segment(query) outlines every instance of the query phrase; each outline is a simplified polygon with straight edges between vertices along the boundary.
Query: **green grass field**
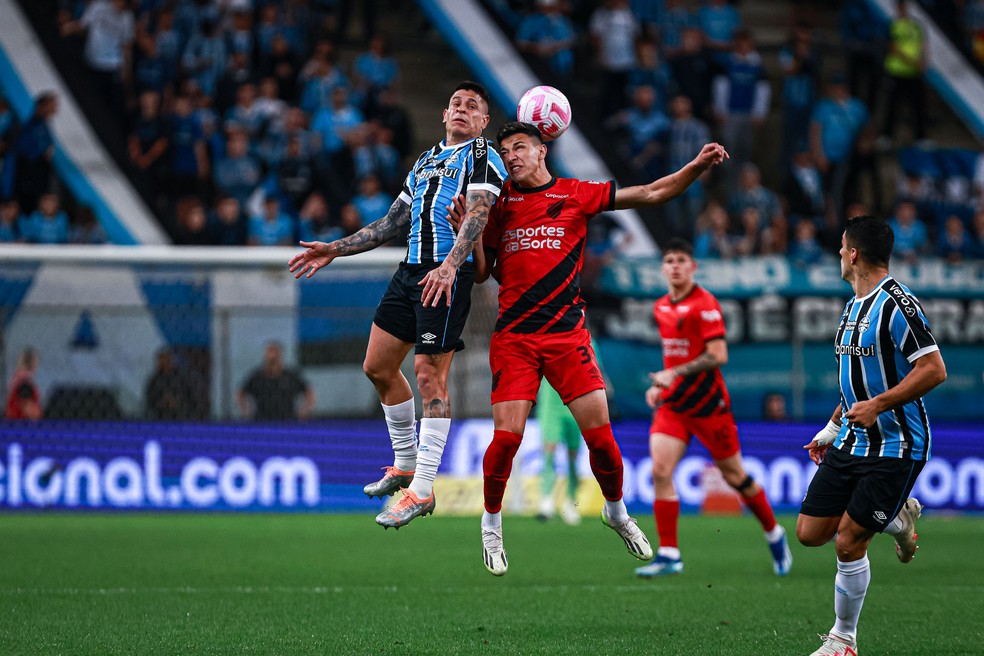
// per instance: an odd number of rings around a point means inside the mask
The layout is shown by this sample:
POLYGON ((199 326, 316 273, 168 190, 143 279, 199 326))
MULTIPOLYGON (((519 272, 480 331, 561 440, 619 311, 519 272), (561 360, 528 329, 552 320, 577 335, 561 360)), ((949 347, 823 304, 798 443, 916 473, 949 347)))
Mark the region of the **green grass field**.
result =
MULTIPOLYGON (((0 654, 167 654, 711 654, 786 655, 809 654, 832 623, 833 547, 806 550, 794 543, 794 572, 784 580, 774 577, 764 542, 752 518, 683 517, 680 530, 687 570, 679 577, 640 581, 631 575, 637 562, 627 554, 620 539, 598 521, 586 520, 579 528, 506 516, 505 535, 511 570, 500 580, 483 568, 477 518, 426 517, 397 532, 380 530, 367 515, 94 515, 15 514, 0 519, 0 654)), ((907 567, 897 563, 890 539, 878 536, 871 547, 872 579, 858 635, 861 654, 981 654, 984 641, 984 579, 980 562, 984 518, 934 518, 920 522, 920 555, 907 567)), ((651 517, 640 522, 652 537, 651 517)))

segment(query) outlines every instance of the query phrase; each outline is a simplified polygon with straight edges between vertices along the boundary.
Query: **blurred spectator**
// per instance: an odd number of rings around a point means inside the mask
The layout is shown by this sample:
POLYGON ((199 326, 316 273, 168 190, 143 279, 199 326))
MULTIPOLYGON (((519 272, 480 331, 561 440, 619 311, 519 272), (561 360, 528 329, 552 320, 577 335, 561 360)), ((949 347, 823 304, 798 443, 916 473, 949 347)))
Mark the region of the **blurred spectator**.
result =
POLYGON ((194 31, 187 43, 182 58, 182 68, 185 73, 194 79, 205 94, 210 96, 215 93, 219 79, 225 70, 228 57, 225 41, 222 36, 218 22, 213 20, 205 20, 201 26, 201 31, 194 31))
POLYGON ((609 115, 626 106, 625 90, 629 72, 635 63, 635 42, 640 33, 640 27, 628 5, 628 0, 606 0, 604 4, 591 14, 589 30, 595 51, 596 61, 603 73, 601 94, 602 102, 601 110, 603 115, 609 115))
POLYGON ((847 179, 850 173, 856 142, 869 123, 869 112, 862 102, 849 94, 844 75, 835 72, 828 84, 828 95, 818 102, 811 117, 810 134, 810 145, 814 160, 823 177, 823 187, 828 195, 826 224, 828 228, 838 231, 841 224, 840 215, 844 208, 847 179))
POLYGON ((984 0, 968 0, 964 5, 962 27, 966 36, 966 44, 976 62, 980 65, 984 64, 984 0))
POLYGON ((263 364, 251 373, 237 393, 237 397, 242 417, 262 421, 278 421, 309 418, 314 405, 314 394, 312 389, 299 373, 292 369, 286 368, 283 362, 282 347, 278 342, 269 342, 265 348, 263 364))
POLYGON ((743 163, 751 161, 753 148, 757 132, 767 115, 771 96, 771 89, 759 54, 749 31, 742 29, 735 34, 733 50, 723 62, 723 73, 714 79, 714 115, 720 125, 722 142, 726 144, 731 159, 730 166, 726 167, 727 190, 734 191, 737 177, 736 172, 743 163))
POLYGON ((293 218, 281 211, 279 198, 269 194, 264 200, 262 214, 250 216, 247 239, 248 246, 288 246, 294 244, 295 227, 293 218))
MULTIPOLYGON (((686 95, 678 95, 671 100, 670 105, 672 117, 669 134, 668 157, 668 170, 675 171, 684 167, 711 139, 709 130, 706 124, 693 116, 691 101, 686 95)), ((668 222, 676 235, 692 241, 692 225, 702 210, 706 201, 705 176, 701 176, 682 194, 664 205, 664 212, 668 222)))
POLYGON ((165 347, 157 352, 155 368, 145 387, 145 410, 146 418, 152 420, 187 420, 191 414, 193 394, 191 385, 187 376, 175 365, 173 352, 165 347))
POLYGON ((106 233, 91 208, 87 207, 83 207, 78 210, 74 221, 70 224, 68 241, 73 244, 94 245, 105 244, 108 240, 106 233))
POLYGON ((318 137, 307 129, 307 116, 300 108, 292 107, 287 110, 285 119, 282 125, 272 124, 258 150, 266 166, 271 169, 277 169, 287 155, 290 139, 297 139, 300 157, 312 158, 319 149, 318 137))
POLYGON ((135 172, 135 182, 145 198, 156 200, 161 188, 162 176, 166 174, 166 161, 165 156, 168 150, 168 126, 160 115, 160 95, 154 91, 144 91, 139 98, 139 112, 128 138, 128 155, 135 172))
POLYGON ((667 111, 667 102, 675 93, 672 70, 661 60, 658 44, 650 40, 640 40, 638 47, 638 63, 629 73, 627 93, 630 98, 636 89, 642 86, 650 86, 655 89, 659 110, 667 111))
POLYGON ((7 384, 7 395, 5 413, 5 419, 26 420, 39 420, 43 416, 40 390, 35 380, 35 375, 39 365, 39 357, 37 351, 31 347, 25 347, 19 354, 15 370, 7 384))
POLYGON ((265 119, 260 106, 256 101, 257 93, 255 84, 250 83, 244 83, 236 90, 236 103, 226 112, 224 126, 226 132, 237 129, 243 131, 250 142, 259 136, 264 127, 265 119))
POLYGON ((400 105, 397 91, 392 87, 387 87, 380 92, 379 103, 370 117, 391 133, 391 142, 401 159, 407 157, 410 153, 410 147, 412 139, 412 127, 408 112, 400 105))
POLYGON ((79 20, 64 23, 61 28, 62 36, 86 32, 84 59, 94 78, 100 96, 108 100, 112 109, 120 113, 124 106, 123 86, 128 84, 132 61, 132 46, 135 34, 135 23, 133 13, 129 10, 127 0, 93 0, 87 7, 79 20))
POLYGON ((789 256, 795 266, 804 267, 818 263, 822 259, 823 250, 817 238, 817 227, 813 220, 803 218, 799 220, 795 225, 793 237, 789 247, 789 256))
POLYGON ((352 200, 352 204, 358 209, 362 227, 385 216, 393 201, 392 197, 383 192, 378 178, 374 175, 369 175, 360 180, 359 187, 359 192, 352 200))
POLYGON ((659 109, 655 88, 648 86, 643 86, 635 89, 631 106, 615 114, 609 122, 607 126, 621 130, 626 142, 625 155, 641 178, 652 180, 660 177, 665 166, 663 159, 665 139, 670 127, 670 119, 659 109))
POLYGON ((710 119, 712 81, 714 73, 713 65, 703 48, 701 32, 695 28, 687 28, 683 30, 681 51, 669 61, 678 90, 692 101, 694 115, 704 120, 710 119))
POLYGON ((10 199, 0 203, 0 243, 12 243, 25 241, 25 237, 21 234, 21 229, 25 222, 23 217, 20 212, 20 206, 16 199, 10 199))
POLYGON ((801 23, 794 26, 789 43, 780 51, 779 60, 783 75, 782 82, 782 140, 778 166, 781 171, 785 171, 789 166, 795 153, 807 148, 809 137, 809 120, 818 92, 819 77, 821 69, 820 53, 813 40, 814 29, 807 24, 801 23))
POLYGON ((22 233, 28 242, 43 244, 63 244, 68 242, 68 232, 69 224, 68 215, 61 209, 58 194, 51 193, 43 194, 38 203, 38 207, 28 218, 22 233))
POLYGON ((703 35, 705 45, 712 53, 712 59, 721 66, 725 66, 733 47, 737 32, 741 26, 741 19, 738 10, 725 0, 710 0, 697 11, 697 23, 703 35))
MULTIPOLYGON (((342 206, 340 213, 340 221, 341 227, 345 235, 350 235, 362 228, 362 218, 356 206, 350 202, 342 206)), ((397 238, 385 245, 396 245, 405 246, 407 241, 397 244, 400 239, 397 238)))
POLYGON ((43 92, 36 97, 33 115, 25 122, 18 135, 14 146, 15 178, 14 192, 23 212, 33 211, 40 195, 49 191, 51 184, 51 164, 54 153, 54 139, 48 123, 58 110, 57 96, 51 92, 43 92))
POLYGON ((270 53, 261 59, 260 76, 265 77, 271 77, 277 80, 279 90, 282 97, 291 101, 296 100, 298 93, 298 79, 300 68, 297 58, 286 37, 278 33, 272 38, 270 53))
POLYGON ((225 33, 226 51, 229 56, 240 54, 245 55, 248 67, 252 70, 254 66, 253 55, 255 48, 252 16, 252 12, 247 3, 244 7, 242 2, 238 4, 234 3, 227 9, 231 9, 231 15, 226 22, 227 27, 225 33))
POLYGON ((350 133, 350 141, 352 146, 356 177, 360 179, 368 175, 374 175, 378 177, 381 184, 388 191, 398 189, 402 182, 399 153, 392 144, 392 132, 388 129, 380 126, 377 121, 373 121, 350 133))
POLYGON ((156 39, 153 35, 144 32, 140 34, 136 40, 137 47, 134 66, 133 81, 134 91, 138 96, 145 91, 155 91, 167 100, 169 96, 170 85, 173 80, 173 73, 159 52, 156 39))
POLYGON ((962 220, 957 215, 950 215, 945 219, 943 232, 938 241, 938 254, 952 264, 958 263, 966 259, 973 257, 976 250, 971 238, 966 229, 962 220))
POLYGON ((275 3, 266 3, 259 8, 259 20, 254 30, 256 37, 256 49, 262 66, 267 62, 274 49, 274 41, 278 37, 287 41, 291 35, 290 31, 280 14, 280 7, 275 3))
POLYGON ((215 164, 213 174, 213 181, 219 192, 236 198, 240 206, 245 206, 247 200, 261 180, 261 170, 259 165, 253 157, 248 154, 248 141, 245 133, 239 130, 235 130, 229 134, 226 149, 226 156, 215 164))
POLYGON ((300 103, 300 107, 308 113, 313 114, 319 110, 331 106, 333 94, 337 88, 349 88, 349 82, 342 70, 335 62, 335 53, 333 44, 327 40, 321 40, 316 45, 314 53, 302 69, 299 78, 303 86, 300 103))
POLYGON ((315 167, 313 162, 301 146, 301 139, 297 136, 291 136, 288 141, 286 154, 279 166, 277 174, 278 185, 281 192, 287 200, 291 211, 296 212, 315 186, 315 167))
POLYGON ((262 123, 265 131, 276 130, 283 130, 289 105, 280 97, 277 79, 273 77, 264 77, 259 83, 259 95, 255 102, 256 108, 262 119, 262 123))
POLYGON ((899 108, 905 104, 912 110, 912 124, 915 140, 923 140, 926 136, 925 97, 922 78, 927 68, 928 54, 926 38, 922 25, 909 15, 907 0, 896 0, 897 16, 889 26, 888 49, 884 62, 884 67, 889 86, 886 102, 885 121, 881 136, 889 141, 893 138, 899 108))
POLYGON ((179 201, 177 211, 177 223, 175 233, 175 242, 181 245, 199 246, 210 245, 215 241, 215 237, 210 233, 207 215, 204 207, 199 199, 192 197, 179 201))
POLYGON ((15 139, 18 131, 18 120, 16 114, 5 97, 0 94, 0 199, 10 198, 13 192, 13 186, 14 160, 13 156, 15 139))
POLYGON ((231 246, 242 245, 246 243, 247 224, 242 213, 240 203, 233 195, 219 198, 213 213, 208 217, 208 229, 211 243, 218 245, 231 246))
POLYGON ((984 207, 977 209, 973 217, 971 228, 972 236, 974 243, 974 258, 984 260, 984 207))
POLYGON ((311 125, 312 131, 320 135, 321 139, 322 150, 331 157, 346 147, 347 134, 364 123, 365 119, 361 111, 353 105, 349 103, 347 89, 338 86, 332 93, 330 106, 323 107, 314 114, 311 125))
POLYGON ((182 38, 174 27, 174 14, 166 5, 156 15, 156 22, 148 33, 154 37, 157 55, 164 64, 164 77, 168 80, 174 80, 178 74, 182 53, 182 38))
POLYGON ((894 234, 894 245, 893 256, 909 264, 915 264, 921 255, 931 251, 928 232, 925 224, 919 219, 916 204, 908 200, 902 200, 897 205, 894 217, 889 220, 889 224, 894 234))
POLYGON ((209 177, 210 165, 200 123, 195 118, 190 98, 185 95, 179 95, 174 100, 172 113, 169 118, 168 139, 170 150, 172 189, 180 194, 187 193, 201 194, 203 184, 209 177))
POLYGON ((783 422, 788 419, 786 411, 786 396, 780 392, 769 392, 763 397, 762 408, 763 421, 774 422, 783 422))
POLYGON ((546 62, 557 72, 564 75, 569 75, 573 72, 574 60, 573 47, 576 40, 576 33, 573 25, 565 14, 560 0, 535 0, 536 9, 521 20, 515 38, 517 49, 546 62))
POLYGON ((357 57, 352 66, 353 83, 355 91, 362 100, 362 106, 370 109, 376 105, 380 91, 384 88, 394 85, 399 81, 399 68, 396 60, 390 55, 388 38, 384 34, 376 33, 369 41, 368 50, 357 57))
POLYGON ((657 23, 658 27, 659 41, 663 53, 666 57, 671 59, 682 51, 684 29, 697 27, 696 16, 686 5, 685 0, 666 0, 664 9, 660 14, 657 23))
POLYGON ((777 195, 761 184, 761 175, 757 165, 750 163, 746 163, 740 167, 739 186, 736 192, 732 194, 729 203, 729 212, 734 215, 740 215, 747 207, 756 209, 761 219, 760 229, 783 213, 777 195))
POLYGON ((766 220, 762 216, 758 208, 754 206, 749 206, 742 209, 738 214, 740 226, 740 230, 734 239, 734 251, 737 256, 765 255, 765 246, 763 240, 763 225, 766 220))
POLYGON ((882 53, 884 38, 883 21, 867 0, 847 0, 843 5, 839 18, 841 42, 847 53, 846 69, 849 76, 849 90, 850 94, 861 99, 869 107, 875 107, 882 76, 882 53))
POLYGON ((221 71, 216 83, 214 91, 208 94, 214 97, 214 105, 216 112, 222 115, 227 115, 229 111, 238 100, 243 85, 252 84, 255 80, 254 74, 248 63, 248 59, 244 53, 234 53, 231 58, 229 65, 221 71))
POLYGON ((341 227, 332 222, 327 201, 321 193, 315 191, 307 199, 301 208, 299 216, 299 240, 308 242, 317 241, 330 242, 342 237, 344 233, 341 227))
POLYGON ((814 161, 811 153, 807 150, 802 150, 794 155, 789 173, 786 177, 783 189, 783 196, 785 203, 785 211, 791 220, 806 218, 813 220, 822 220, 825 214, 825 197, 821 174, 814 161))
POLYGON ((736 255, 732 238, 728 231, 729 223, 729 217, 727 211, 719 203, 711 202, 707 206, 703 214, 699 219, 697 233, 694 244, 694 258, 725 259, 730 259, 736 255))

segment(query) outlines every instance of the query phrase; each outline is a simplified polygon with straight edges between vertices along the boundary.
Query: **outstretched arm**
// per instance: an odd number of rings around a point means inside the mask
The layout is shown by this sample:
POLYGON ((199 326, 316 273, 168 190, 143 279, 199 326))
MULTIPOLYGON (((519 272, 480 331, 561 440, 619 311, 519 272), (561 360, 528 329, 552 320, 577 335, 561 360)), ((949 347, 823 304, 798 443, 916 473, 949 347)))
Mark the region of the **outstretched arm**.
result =
POLYGON ((398 235, 403 227, 410 222, 410 206, 397 198, 384 217, 366 226, 349 236, 329 243, 321 242, 299 242, 308 249, 296 255, 289 262, 289 270, 298 278, 305 274, 309 278, 337 257, 352 255, 374 249, 398 235))
POLYGON ((442 298, 446 298, 446 304, 450 306, 452 291, 458 269, 473 251, 488 221, 489 213, 495 200, 495 195, 490 191, 468 191, 466 198, 466 213, 459 230, 454 244, 449 254, 442 264, 428 273, 419 284, 423 286, 421 300, 423 307, 436 307, 442 298))
MULTIPOLYGON (((476 268, 475 283, 479 284, 483 283, 490 277, 496 254, 495 249, 484 248, 482 234, 480 234, 473 252, 473 262, 476 268)), ((464 194, 453 198, 452 205, 448 206, 448 219, 456 231, 460 228, 463 218, 466 214, 464 194)))
POLYGON ((723 146, 715 143, 705 145, 695 159, 678 171, 658 179, 651 183, 618 189, 615 194, 615 209, 638 208, 662 204, 683 193, 700 175, 713 166, 719 164, 729 157, 723 146))

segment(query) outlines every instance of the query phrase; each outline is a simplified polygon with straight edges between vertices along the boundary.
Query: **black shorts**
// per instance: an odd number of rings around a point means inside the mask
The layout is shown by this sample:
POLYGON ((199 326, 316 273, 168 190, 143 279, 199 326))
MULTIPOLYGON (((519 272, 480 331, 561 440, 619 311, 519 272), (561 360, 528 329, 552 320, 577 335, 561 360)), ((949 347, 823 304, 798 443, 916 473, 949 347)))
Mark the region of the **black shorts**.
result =
POLYGON ((470 297, 475 275, 475 269, 473 263, 467 262, 460 267, 453 287, 450 308, 443 297, 437 307, 423 307, 421 300, 423 286, 418 284, 428 272, 438 267, 440 263, 414 264, 401 263, 379 303, 373 321, 381 329, 407 343, 414 343, 416 354, 435 354, 461 350, 465 347, 461 337, 470 308, 470 297))
POLYGON ((801 514, 817 517, 828 517, 841 516, 845 511, 858 524, 870 530, 880 533, 897 514, 906 500, 925 462, 889 457, 867 457, 853 456, 838 449, 830 448, 810 485, 801 507, 801 514))

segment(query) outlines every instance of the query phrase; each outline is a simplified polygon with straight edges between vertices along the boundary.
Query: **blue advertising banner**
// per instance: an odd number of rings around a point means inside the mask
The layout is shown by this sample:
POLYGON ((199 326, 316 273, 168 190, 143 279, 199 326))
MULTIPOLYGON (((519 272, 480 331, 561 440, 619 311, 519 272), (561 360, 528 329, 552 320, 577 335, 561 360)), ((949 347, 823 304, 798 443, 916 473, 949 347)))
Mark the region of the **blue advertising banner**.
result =
MULTIPOLYGON (((380 477, 379 467, 390 463, 392 456, 383 421, 337 421, 299 424, 199 424, 64 422, 0 422, 0 510, 136 510, 324 512, 355 511, 375 514, 381 503, 364 497, 361 486, 380 477)), ((939 424, 934 427, 933 457, 916 484, 915 494, 930 509, 984 512, 984 459, 980 443, 981 425, 939 424)), ((820 426, 812 424, 748 424, 740 425, 746 469, 763 485, 777 510, 795 512, 816 469, 802 449, 820 426)), ((438 480, 438 513, 474 514, 481 505, 482 457, 493 433, 490 419, 454 422, 438 480)), ((653 495, 647 422, 631 421, 615 426, 625 465, 625 499, 634 513, 649 514, 653 495)), ((696 441, 676 471, 675 481, 683 507, 692 512, 704 503, 710 459, 696 441)), ((509 492, 516 498, 525 491, 536 490, 543 462, 538 425, 532 420, 515 463, 509 492)), ((584 500, 588 501, 598 492, 583 448, 577 462, 584 500)), ((507 512, 534 512, 538 498, 506 501, 507 512)), ((561 477, 567 474, 563 452, 555 462, 561 477)), ((581 512, 594 512, 584 503, 581 512)))

